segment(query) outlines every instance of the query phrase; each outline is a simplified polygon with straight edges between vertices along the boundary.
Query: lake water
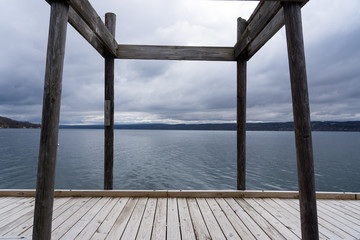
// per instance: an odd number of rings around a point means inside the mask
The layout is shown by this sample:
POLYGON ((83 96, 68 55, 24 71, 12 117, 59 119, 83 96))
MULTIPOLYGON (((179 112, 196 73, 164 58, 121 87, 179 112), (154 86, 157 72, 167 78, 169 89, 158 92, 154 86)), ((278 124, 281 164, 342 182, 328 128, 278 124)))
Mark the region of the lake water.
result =
MULTIPOLYGON (((190 131, 148 130, 115 130, 114 157, 114 189, 236 189, 236 131, 190 131)), ((297 177, 294 132, 255 132, 247 132, 247 189, 258 190, 297 190, 297 177)), ((56 177, 56 189, 103 189, 103 142, 104 134, 103 130, 69 129, 61 129, 59 135, 59 144, 56 177)), ((360 192, 360 132, 313 132, 314 155, 317 191, 347 191, 360 192)), ((40 133, 40 129, 0 129, 0 188, 7 189, 33 189, 36 185, 36 175, 40 133)))

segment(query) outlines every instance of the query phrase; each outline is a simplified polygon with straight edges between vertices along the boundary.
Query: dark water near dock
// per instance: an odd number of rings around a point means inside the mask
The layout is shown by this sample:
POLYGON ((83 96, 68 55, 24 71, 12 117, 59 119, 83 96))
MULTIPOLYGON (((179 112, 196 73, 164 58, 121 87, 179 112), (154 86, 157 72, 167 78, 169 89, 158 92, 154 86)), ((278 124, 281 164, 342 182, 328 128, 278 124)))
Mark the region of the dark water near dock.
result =
MULTIPOLYGON (((115 130, 114 171, 114 189, 236 189, 236 131, 191 131, 147 130, 115 130)), ((247 132, 247 189, 284 190, 297 190, 297 180, 295 146, 293 132, 247 132)), ((103 189, 103 130, 73 129, 60 129, 56 179, 56 189, 103 189)), ((347 191, 360 192, 360 132, 313 132, 316 181, 317 191, 347 191)), ((35 189, 40 129, 0 129, 0 188, 7 189, 35 189)))

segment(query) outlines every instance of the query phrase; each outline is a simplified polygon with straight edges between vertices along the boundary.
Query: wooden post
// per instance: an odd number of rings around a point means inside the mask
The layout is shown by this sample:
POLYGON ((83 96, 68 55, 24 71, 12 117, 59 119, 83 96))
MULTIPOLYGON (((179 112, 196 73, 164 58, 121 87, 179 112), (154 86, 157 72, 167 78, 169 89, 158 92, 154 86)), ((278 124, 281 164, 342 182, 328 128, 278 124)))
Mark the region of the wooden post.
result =
POLYGON ((53 208, 55 174, 58 140, 59 118, 62 86, 63 66, 64 60, 67 25, 69 7, 66 0, 53 0, 51 4, 51 10, 49 30, 44 87, 41 135, 39 153, 36 191, 36 195, 34 216, 33 235, 32 239, 51 239, 52 212, 53 208))
MULTIPOLYGON (((113 154, 114 132, 114 56, 110 52, 106 50, 105 53, 105 101, 104 132, 104 190, 113 190, 113 154)), ((105 24, 108 29, 113 36, 115 36, 115 29, 116 15, 112 13, 106 13, 105 18, 105 24)))
POLYGON ((283 4, 286 30, 289 63, 291 83, 295 132, 298 175, 299 195, 301 218, 302 239, 319 239, 316 201, 314 168, 312 142, 308 93, 306 69, 304 48, 302 28, 301 11, 301 3, 292 3, 288 2, 283 4))
MULTIPOLYGON (((247 61, 246 56, 240 56, 237 62, 237 190, 246 190, 246 83, 247 65, 247 61)), ((237 40, 239 41, 243 32, 245 31, 247 24, 246 20, 238 17, 237 24, 237 40)))

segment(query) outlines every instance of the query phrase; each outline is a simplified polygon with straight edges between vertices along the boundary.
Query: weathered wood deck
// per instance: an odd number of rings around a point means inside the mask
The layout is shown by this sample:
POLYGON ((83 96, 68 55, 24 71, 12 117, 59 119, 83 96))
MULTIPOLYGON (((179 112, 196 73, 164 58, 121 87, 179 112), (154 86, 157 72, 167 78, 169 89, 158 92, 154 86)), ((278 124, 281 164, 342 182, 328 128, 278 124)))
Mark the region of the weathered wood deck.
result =
MULTIPOLYGON (((57 191, 54 205, 52 231, 52 239, 183 239, 301 239, 299 204, 296 192, 263 192, 247 191, 243 192, 235 191, 153 191, 57 191)), ((359 194, 334 194, 322 193, 317 196, 325 199, 317 199, 320 239, 360 239, 360 201, 351 199, 359 199, 359 194)), ((34 201, 34 191, 0 191, 0 239, 31 239, 32 232, 34 201)))

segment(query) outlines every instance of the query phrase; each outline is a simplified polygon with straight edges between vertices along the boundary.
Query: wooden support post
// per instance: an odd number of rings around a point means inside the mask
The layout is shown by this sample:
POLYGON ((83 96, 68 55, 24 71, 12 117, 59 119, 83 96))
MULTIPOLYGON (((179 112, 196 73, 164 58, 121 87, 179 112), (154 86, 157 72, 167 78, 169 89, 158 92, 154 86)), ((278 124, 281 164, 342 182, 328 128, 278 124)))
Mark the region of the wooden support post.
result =
MULTIPOLYGON (((106 50, 105 53, 105 101, 104 132, 104 138, 105 136, 104 145, 104 190, 113 190, 113 154, 114 132, 114 56, 110 52, 106 50)), ((105 24, 108 29, 113 36, 115 36, 115 29, 116 15, 112 13, 106 13, 105 18, 105 24)))
POLYGON ((315 187, 315 182, 313 156, 311 128, 307 80, 305 58, 303 38, 301 14, 301 3, 283 3, 286 31, 289 63, 291 83, 295 132, 298 175, 299 195, 301 218, 302 239, 319 239, 315 187))
POLYGON ((33 235, 32 239, 51 239, 52 212, 53 208, 54 187, 58 140, 58 133, 63 71, 67 25, 69 7, 67 1, 63 0, 53 0, 51 4, 51 10, 49 30, 44 87, 41 135, 39 153, 36 191, 36 195, 34 216, 33 235))
MULTIPOLYGON (((246 85, 247 63, 247 56, 243 55, 238 58, 237 63, 237 190, 246 190, 246 85)), ((238 18, 237 27, 237 40, 240 41, 241 37, 247 26, 247 22, 242 18, 238 18)))

